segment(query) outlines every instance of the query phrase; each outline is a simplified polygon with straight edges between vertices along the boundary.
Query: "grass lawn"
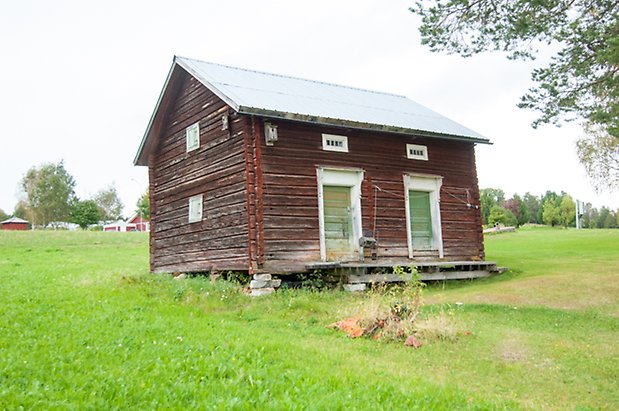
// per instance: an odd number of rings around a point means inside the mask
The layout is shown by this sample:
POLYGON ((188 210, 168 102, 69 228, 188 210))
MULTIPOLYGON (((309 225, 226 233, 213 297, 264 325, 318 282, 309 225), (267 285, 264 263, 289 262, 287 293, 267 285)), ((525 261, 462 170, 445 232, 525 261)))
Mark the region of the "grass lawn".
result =
POLYGON ((370 299, 369 295, 338 292, 281 291, 273 296, 251 299, 232 284, 199 278, 176 281, 167 276, 148 274, 147 237, 141 233, 0 232, 0 409, 306 409, 619 409, 619 281, 619 230, 569 230, 534 228, 487 238, 487 256, 512 271, 488 280, 438 284, 426 288, 423 316, 447 315, 460 330, 471 332, 453 341, 434 340, 416 350, 392 343, 362 339, 352 340, 324 326, 351 314, 370 299))

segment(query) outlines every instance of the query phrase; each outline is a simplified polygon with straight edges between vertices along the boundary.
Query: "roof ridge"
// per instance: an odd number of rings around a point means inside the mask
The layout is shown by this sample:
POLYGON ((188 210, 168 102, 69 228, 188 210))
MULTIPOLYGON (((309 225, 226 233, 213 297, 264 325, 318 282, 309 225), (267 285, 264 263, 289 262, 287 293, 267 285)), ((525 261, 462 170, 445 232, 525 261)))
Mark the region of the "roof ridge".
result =
POLYGON ((366 92, 375 94, 386 95, 402 98, 407 98, 406 96, 398 94, 378 91, 351 86, 338 84, 324 81, 310 79, 294 76, 272 73, 264 71, 252 69, 249 69, 233 66, 201 60, 180 56, 175 56, 175 59, 180 59, 209 64, 221 67, 265 75, 296 80, 331 86, 341 88, 366 92))

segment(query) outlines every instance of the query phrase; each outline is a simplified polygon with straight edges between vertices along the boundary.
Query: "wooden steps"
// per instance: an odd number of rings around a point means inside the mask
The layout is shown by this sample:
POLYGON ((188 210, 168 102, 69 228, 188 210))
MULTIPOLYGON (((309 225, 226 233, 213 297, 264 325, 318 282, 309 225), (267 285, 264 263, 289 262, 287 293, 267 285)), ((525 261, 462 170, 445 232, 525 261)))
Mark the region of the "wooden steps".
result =
POLYGON ((308 264, 307 269, 322 269, 331 271, 342 278, 344 283, 353 284, 361 284, 377 282, 398 282, 410 280, 411 274, 400 275, 388 273, 394 266, 408 267, 412 266, 416 268, 423 281, 454 280, 470 279, 487 277, 506 270, 497 266, 496 262, 486 261, 429 261, 391 260, 389 261, 351 262, 323 262, 308 264))

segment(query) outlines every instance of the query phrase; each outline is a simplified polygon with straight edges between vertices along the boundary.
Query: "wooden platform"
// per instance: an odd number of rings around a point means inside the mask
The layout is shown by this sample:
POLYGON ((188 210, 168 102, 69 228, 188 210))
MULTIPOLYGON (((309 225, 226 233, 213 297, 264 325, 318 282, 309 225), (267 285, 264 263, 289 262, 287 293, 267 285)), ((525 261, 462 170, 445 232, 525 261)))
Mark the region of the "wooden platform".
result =
POLYGON ((336 275, 341 276, 344 281, 351 284, 378 282, 399 282, 410 279, 410 274, 402 276, 395 274, 384 273, 396 266, 407 267, 412 266, 416 267, 423 281, 470 279, 488 277, 506 269, 497 267, 496 262, 484 261, 422 261, 382 260, 380 261, 356 262, 320 262, 308 264, 307 269, 322 269, 331 271, 336 275))

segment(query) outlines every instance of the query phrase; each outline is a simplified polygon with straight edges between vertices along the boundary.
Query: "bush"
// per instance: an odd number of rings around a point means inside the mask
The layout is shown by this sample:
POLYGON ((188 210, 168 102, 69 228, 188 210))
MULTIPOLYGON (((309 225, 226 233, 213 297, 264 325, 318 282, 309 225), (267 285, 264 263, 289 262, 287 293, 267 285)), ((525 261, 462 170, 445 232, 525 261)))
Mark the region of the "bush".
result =
POLYGON ((494 206, 491 210, 488 220, 490 225, 496 225, 496 222, 506 226, 518 226, 518 221, 515 215, 511 211, 499 206, 494 206))

